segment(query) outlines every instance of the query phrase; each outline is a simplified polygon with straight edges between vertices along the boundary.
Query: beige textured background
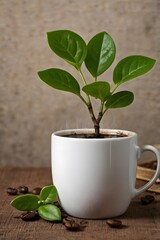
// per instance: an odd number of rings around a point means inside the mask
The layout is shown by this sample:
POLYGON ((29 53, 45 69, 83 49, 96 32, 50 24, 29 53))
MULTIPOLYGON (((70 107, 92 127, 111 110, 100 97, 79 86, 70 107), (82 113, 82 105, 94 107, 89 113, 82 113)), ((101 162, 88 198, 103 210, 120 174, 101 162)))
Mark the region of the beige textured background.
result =
MULTIPOLYGON (((92 123, 85 107, 76 96, 68 93, 59 92, 42 83, 38 78, 36 72, 40 70, 52 67, 57 67, 64 68, 77 77, 78 77, 73 68, 53 54, 48 47, 46 39, 46 32, 58 29, 69 29, 77 32, 87 41, 98 32, 102 31, 106 31, 110 33, 114 39, 117 45, 117 54, 115 62, 108 72, 102 75, 102 79, 111 80, 113 68, 120 58, 133 54, 141 54, 157 59, 156 67, 152 71, 146 75, 130 82, 126 83, 123 89, 133 90, 135 97, 134 104, 127 108, 112 111, 104 118, 101 126, 105 128, 117 128, 135 131, 139 134, 139 141, 140 145, 145 143, 152 144, 160 142, 160 83, 159 74, 160 52, 160 0, 78 0, 0 0, 0 55, 1 59, 0 64, 0 166, 50 166, 50 134, 54 131, 60 129, 73 128, 92 127, 92 123)), ((86 73, 87 78, 90 79, 90 75, 86 73)))

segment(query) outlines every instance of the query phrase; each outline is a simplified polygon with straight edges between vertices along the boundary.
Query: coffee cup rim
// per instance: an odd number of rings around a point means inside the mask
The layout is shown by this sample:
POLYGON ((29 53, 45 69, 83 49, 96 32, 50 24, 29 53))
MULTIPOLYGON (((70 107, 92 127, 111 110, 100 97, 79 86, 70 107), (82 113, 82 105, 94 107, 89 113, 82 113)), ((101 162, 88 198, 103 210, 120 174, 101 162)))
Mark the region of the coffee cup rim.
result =
MULTIPOLYGON (((111 140, 115 140, 126 139, 131 138, 137 136, 137 134, 135 132, 126 130, 116 129, 102 129, 100 130, 101 134, 110 134, 114 136, 110 138, 78 138, 80 137, 75 138, 67 136, 67 140, 68 139, 81 140, 86 141, 90 140, 92 141, 99 140, 97 141, 111 140), (120 137, 122 136, 116 137, 114 137, 115 133, 118 135, 118 134, 122 134, 127 136, 120 137)), ((80 134, 90 134, 94 133, 94 129, 92 128, 84 128, 80 129, 69 129, 59 130, 52 133, 52 136, 56 137, 65 138, 66 138, 66 136, 64 135, 71 134, 75 134, 73 133, 80 134)))

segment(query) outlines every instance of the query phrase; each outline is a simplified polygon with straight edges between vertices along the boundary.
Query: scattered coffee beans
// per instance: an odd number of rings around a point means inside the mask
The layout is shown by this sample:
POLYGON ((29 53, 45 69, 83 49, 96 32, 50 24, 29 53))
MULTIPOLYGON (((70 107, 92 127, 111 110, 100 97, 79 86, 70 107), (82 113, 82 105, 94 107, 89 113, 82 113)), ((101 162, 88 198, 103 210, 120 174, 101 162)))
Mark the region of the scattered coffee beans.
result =
MULTIPOLYGON (((9 187, 7 190, 7 193, 11 195, 24 194, 29 193, 29 190, 27 186, 22 185, 22 186, 17 187, 19 188, 13 188, 9 187)), ((38 187, 34 188, 31 192, 31 193, 36 195, 40 195, 40 192, 42 188, 38 187)))
POLYGON ((147 205, 153 202, 155 199, 153 195, 146 195, 145 197, 141 197, 141 204, 143 205, 147 205))
POLYGON ((65 218, 63 218, 62 222, 65 226, 67 230, 72 231, 80 231, 83 227, 84 226, 80 226, 82 225, 76 222, 75 221, 75 220, 69 217, 65 218))
POLYGON ((25 194, 28 193, 28 187, 26 186, 19 186, 18 188, 18 192, 21 194, 25 194))
POLYGON ((7 193, 10 195, 17 195, 18 192, 16 188, 11 188, 10 186, 7 190, 7 193))
POLYGON ((25 221, 34 221, 39 219, 39 216, 37 212, 35 211, 29 211, 31 212, 26 212, 21 215, 21 219, 25 221))
POLYGON ((32 190, 32 194, 39 195, 40 195, 40 193, 42 188, 38 187, 37 187, 32 190))
POLYGON ((65 223, 65 226, 67 230, 72 231, 79 231, 80 229, 80 224, 79 224, 75 222, 69 222, 69 221, 65 223))
POLYGON ((111 228, 121 228, 122 226, 122 222, 120 220, 114 219, 109 219, 108 218, 107 223, 111 228))
POLYGON ((65 226, 67 230, 72 231, 81 231, 87 226, 88 222, 84 220, 80 221, 80 223, 77 222, 73 219, 69 217, 65 217, 67 218, 63 218, 62 222, 65 226))

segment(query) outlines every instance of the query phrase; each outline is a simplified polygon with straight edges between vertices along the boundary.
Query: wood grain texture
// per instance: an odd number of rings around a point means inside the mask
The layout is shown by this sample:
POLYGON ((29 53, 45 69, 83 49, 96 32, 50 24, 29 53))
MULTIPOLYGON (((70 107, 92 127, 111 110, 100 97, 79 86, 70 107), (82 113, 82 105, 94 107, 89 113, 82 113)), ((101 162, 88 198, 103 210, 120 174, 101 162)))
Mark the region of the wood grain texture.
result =
MULTIPOLYGON (((137 171, 137 177, 136 175, 137 179, 148 181, 153 177, 156 171, 157 170, 155 170, 148 168, 138 166, 137 171)), ((160 179, 159 177, 156 181, 156 183, 160 183, 160 179)))
MULTIPOLYGON (((0 211, 0 240, 39 240, 43 239, 52 240, 100 240, 112 239, 117 240, 160 240, 160 195, 155 195, 156 201, 149 205, 145 206, 140 204, 140 198, 143 194, 137 198, 133 199, 126 213, 117 219, 120 219, 126 227, 122 229, 112 229, 106 224, 106 220, 89 220, 87 226, 84 231, 78 232, 68 232, 61 223, 50 223, 40 219, 39 221, 31 222, 25 222, 15 217, 19 215, 19 211, 10 206, 10 202, 15 196, 8 196, 5 190, 9 187, 17 187, 20 185, 27 185, 31 191, 36 186, 42 187, 45 185, 52 183, 50 169, 35 169, 31 168, 23 169, 13 168, 15 169, 0 169, 0 194, 1 198, 0 211)), ((138 181, 137 184, 139 186, 143 184, 143 182, 138 181)))

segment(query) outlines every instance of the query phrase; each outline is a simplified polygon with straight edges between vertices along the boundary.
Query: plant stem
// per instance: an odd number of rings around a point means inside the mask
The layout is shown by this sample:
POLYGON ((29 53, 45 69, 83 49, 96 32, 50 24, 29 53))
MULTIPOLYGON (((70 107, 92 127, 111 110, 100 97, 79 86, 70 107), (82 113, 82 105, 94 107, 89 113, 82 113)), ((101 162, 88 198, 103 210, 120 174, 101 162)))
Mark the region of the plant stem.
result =
POLYGON ((119 86, 118 83, 113 90, 112 89, 111 95, 114 93, 119 86))
MULTIPOLYGON (((114 93, 119 86, 121 84, 117 84, 117 86, 116 84, 113 90, 112 89, 111 95, 114 93)), ((103 116, 108 109, 107 107, 104 111, 102 111, 103 116)))
POLYGON ((93 111, 92 105, 89 105, 88 108, 90 115, 94 125, 95 132, 95 136, 98 137, 99 137, 99 128, 100 128, 98 119, 96 119, 96 118, 93 111))
POLYGON ((103 112, 99 112, 97 120, 97 121, 99 124, 103 116, 103 112))
POLYGON ((100 135, 100 122, 103 116, 103 107, 104 103, 102 102, 101 101, 101 106, 97 119, 95 116, 92 105, 91 103, 88 104, 84 98, 80 95, 79 94, 80 99, 84 102, 88 109, 91 117, 91 119, 94 125, 95 133, 95 137, 97 137, 97 139, 100 135))
POLYGON ((95 133, 95 137, 99 138, 100 134, 100 122, 103 116, 103 110, 104 102, 101 101, 101 105, 99 113, 97 118, 95 117, 92 106, 91 105, 88 107, 91 117, 92 120, 94 125, 95 133))
POLYGON ((102 100, 101 103, 99 114, 101 112, 102 113, 103 112, 104 102, 102 100))
MULTIPOLYGON (((95 136, 98 137, 99 137, 99 127, 100 129, 99 123, 95 116, 92 105, 90 98, 86 93, 87 101, 85 101, 85 99, 81 96, 80 95, 81 100, 86 104, 84 105, 87 105, 92 121, 94 125, 95 132, 95 136)), ((78 71, 83 81, 84 85, 87 85, 87 83, 85 78, 80 68, 78 71)), ((96 82, 96 77, 95 80, 96 82)))
POLYGON ((79 95, 80 99, 84 102, 87 107, 89 106, 85 99, 84 99, 82 95, 79 95))
POLYGON ((102 112, 103 116, 108 109, 107 107, 103 112, 103 114, 102 112))
POLYGON ((78 71, 83 81, 84 85, 87 85, 86 79, 85 78, 80 68, 78 71))
POLYGON ((100 135, 100 122, 103 116, 103 112, 104 102, 101 101, 100 111, 99 112, 98 116, 96 120, 96 124, 94 124, 95 128, 95 133, 96 137, 99 137, 100 135))
MULTIPOLYGON (((101 104, 99 113, 97 119, 95 116, 92 105, 89 95, 86 94, 87 98, 87 102, 80 94, 81 101, 82 100, 88 108, 92 121, 94 125, 95 133, 95 137, 97 137, 97 139, 100 135, 100 122, 103 116, 103 112, 104 102, 101 101, 101 104)), ((78 69, 78 71, 83 81, 84 85, 87 85, 86 79, 85 78, 81 70, 82 69, 78 69)), ((97 81, 97 77, 96 76, 95 81, 97 81)))
POLYGON ((100 134, 100 128, 99 124, 95 125, 94 124, 95 132, 95 137, 98 138, 99 138, 100 134))
MULTIPOLYGON (((87 85, 86 79, 85 78, 81 70, 81 69, 82 68, 78 69, 78 71, 81 77, 84 84, 85 85, 87 85)), ((87 105, 91 105, 90 97, 86 94, 87 100, 87 105)))

